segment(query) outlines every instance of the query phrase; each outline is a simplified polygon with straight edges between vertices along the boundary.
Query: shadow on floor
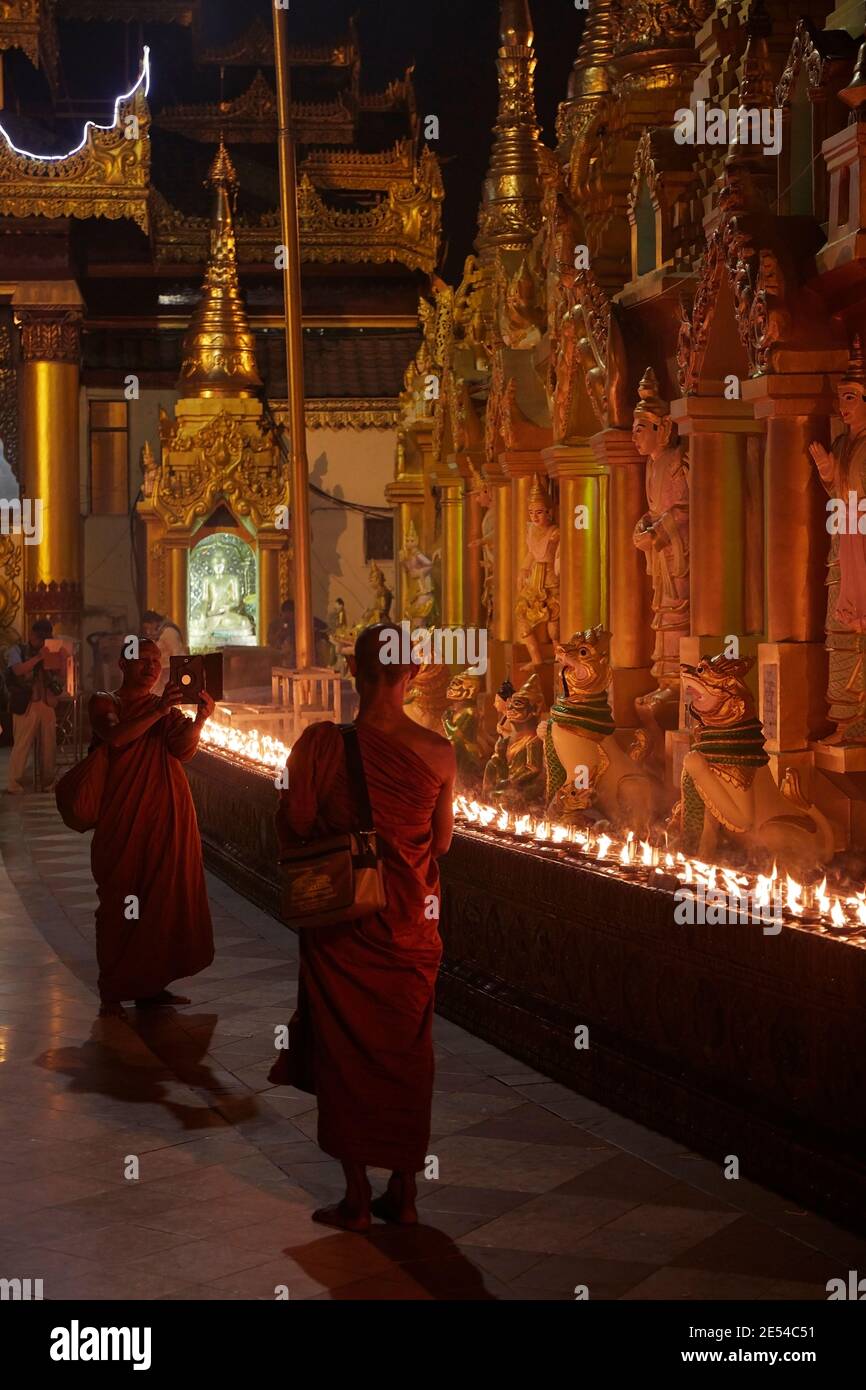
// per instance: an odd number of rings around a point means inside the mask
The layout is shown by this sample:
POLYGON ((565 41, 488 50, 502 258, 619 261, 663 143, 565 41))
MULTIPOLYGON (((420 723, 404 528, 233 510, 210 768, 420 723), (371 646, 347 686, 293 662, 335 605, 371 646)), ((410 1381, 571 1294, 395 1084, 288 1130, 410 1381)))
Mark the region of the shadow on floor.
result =
POLYGON ((259 1112, 255 1096, 232 1093, 203 1061, 218 1019, 214 1014, 199 1015, 189 1020, 195 1025, 193 1034, 180 1030, 172 1020, 173 1010, 164 1010, 160 1016, 149 1012, 138 1014, 136 1032, 146 1046, 160 1058, 160 1067, 146 1061, 131 1042, 125 1022, 100 1018, 94 1023, 89 1040, 82 1045, 50 1049, 35 1060, 43 1069, 70 1077, 69 1093, 100 1094, 125 1103, 158 1104, 176 1118, 184 1129, 200 1129, 250 1118, 259 1112), (173 1098, 170 1091, 179 1084, 198 1089, 216 1098, 215 1109, 210 1104, 190 1105, 173 1098))

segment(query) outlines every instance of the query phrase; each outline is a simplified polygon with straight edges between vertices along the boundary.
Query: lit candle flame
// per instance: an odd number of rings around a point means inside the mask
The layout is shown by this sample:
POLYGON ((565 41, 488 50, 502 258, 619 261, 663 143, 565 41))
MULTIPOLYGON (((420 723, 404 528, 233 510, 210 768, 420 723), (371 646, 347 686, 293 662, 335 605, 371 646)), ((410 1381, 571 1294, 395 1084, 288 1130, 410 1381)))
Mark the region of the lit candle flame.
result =
POLYGON ((801 885, 797 882, 788 874, 786 877, 786 905, 790 912, 795 915, 799 915, 803 913, 804 909, 804 905, 800 900, 803 889, 801 885))

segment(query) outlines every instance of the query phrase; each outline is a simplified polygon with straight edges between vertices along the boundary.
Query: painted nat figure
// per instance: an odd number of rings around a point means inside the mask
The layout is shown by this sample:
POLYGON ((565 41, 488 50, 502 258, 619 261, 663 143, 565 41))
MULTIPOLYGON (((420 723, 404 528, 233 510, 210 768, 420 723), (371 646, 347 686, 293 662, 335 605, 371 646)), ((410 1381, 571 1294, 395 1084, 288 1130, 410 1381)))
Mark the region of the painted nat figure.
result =
POLYGON ((725 836, 752 857, 757 853, 766 861, 776 859, 780 865, 810 868, 827 862, 835 852, 832 828, 821 812, 802 797, 796 777, 791 771, 780 790, 770 770, 761 724, 756 715, 753 698, 744 680, 755 659, 718 656, 702 658, 697 666, 680 664, 685 698, 697 731, 682 766, 680 801, 673 811, 670 825, 683 851, 712 863, 725 836))
POLYGON ((604 819, 616 829, 645 835, 660 805, 661 785, 640 765, 647 748, 647 735, 640 730, 627 752, 617 741, 607 693, 610 676, 610 633, 599 626, 573 635, 569 642, 556 644, 555 657, 560 668, 556 697, 547 721, 538 728, 545 741, 548 817, 565 824, 581 824, 604 819))

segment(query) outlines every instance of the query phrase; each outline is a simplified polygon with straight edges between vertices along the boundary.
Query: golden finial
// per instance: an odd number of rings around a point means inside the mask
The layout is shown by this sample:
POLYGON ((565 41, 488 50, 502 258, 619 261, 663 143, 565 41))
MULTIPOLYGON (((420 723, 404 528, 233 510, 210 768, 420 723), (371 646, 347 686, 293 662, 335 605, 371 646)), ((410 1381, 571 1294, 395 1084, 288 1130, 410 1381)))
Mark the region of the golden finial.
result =
POLYGON ((497 246, 507 249, 528 248, 541 222, 543 148, 540 142, 534 91, 535 54, 533 28, 527 0, 500 0, 500 47, 497 62, 499 78, 499 104, 489 168, 483 187, 477 244, 483 262, 490 260, 497 246))
POLYGON ((490 486, 487 477, 475 467, 474 463, 470 462, 469 466, 470 472, 468 493, 470 496, 479 494, 490 486))
POLYGON ((578 103, 594 98, 598 99, 610 89, 611 83, 609 66, 614 56, 614 29, 610 0, 594 0, 588 11, 582 36, 568 85, 568 101, 578 103))
POLYGON ((518 46, 531 47, 534 42, 534 31, 527 0, 502 0, 500 15, 500 42, 503 47, 514 47, 518 46))
POLYGON ((232 208, 238 184, 237 173, 221 136, 205 185, 215 190, 210 232, 210 252, 201 298, 193 314, 183 342, 183 359, 178 389, 183 397, 247 397, 259 394, 262 384, 256 365, 254 336, 249 326, 238 282, 237 253, 232 208))
POLYGON ((775 86, 773 78, 773 68, 768 45, 773 29, 772 19, 765 8, 764 0, 752 0, 746 25, 747 40, 743 56, 743 75, 737 100, 738 108, 772 108, 775 104, 775 86))
POLYGON ((669 416, 669 404, 660 397, 658 380, 654 371, 651 367, 645 371, 638 388, 639 399, 633 414, 648 416, 661 422, 669 416))
POLYGON ((545 484, 537 472, 533 477, 533 482, 529 497, 529 506, 542 504, 545 508, 550 509, 551 505, 550 496, 545 484))

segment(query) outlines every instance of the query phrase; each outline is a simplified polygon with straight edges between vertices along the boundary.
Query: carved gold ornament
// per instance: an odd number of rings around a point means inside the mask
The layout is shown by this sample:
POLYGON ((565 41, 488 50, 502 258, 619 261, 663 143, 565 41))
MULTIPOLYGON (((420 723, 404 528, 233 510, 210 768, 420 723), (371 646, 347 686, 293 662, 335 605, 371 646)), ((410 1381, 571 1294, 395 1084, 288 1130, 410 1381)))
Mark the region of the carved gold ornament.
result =
POLYGON ((52 88, 56 86, 58 61, 58 46, 53 3, 49 0, 0 0, 0 53, 13 48, 21 50, 35 67, 44 69, 52 88))
MULTIPOLYGON (((308 262, 394 262, 432 274, 438 259, 443 188, 437 157, 425 148, 410 177, 395 179, 375 207, 356 211, 335 210, 325 203, 308 174, 301 174, 298 192, 299 227, 302 259, 308 262)), ((182 215, 154 189, 150 197, 156 259, 160 262, 202 262, 207 258, 209 218, 182 215)), ((240 258, 245 263, 272 263, 282 236, 278 209, 251 220, 239 215, 235 225, 240 258)))
POLYGON ((273 527, 277 507, 288 504, 288 486, 279 451, 271 439, 257 432, 250 433, 236 415, 223 411, 200 429, 185 428, 180 420, 164 430, 162 461, 154 479, 151 506, 167 528, 187 530, 210 514, 219 500, 224 499, 237 518, 249 518, 256 528, 273 527))
POLYGON ((106 128, 87 121, 81 146, 62 158, 51 159, 20 152, 0 132, 0 215, 22 219, 33 215, 61 218, 129 218, 148 232, 148 197, 150 162, 149 128, 150 116, 145 96, 149 67, 148 52, 146 48, 139 78, 131 92, 116 101, 114 124, 106 128))
POLYGON ((613 0, 611 7, 613 22, 613 36, 615 52, 622 53, 632 50, 692 45, 696 32, 715 9, 715 0, 613 0))
POLYGON ((23 310, 16 311, 15 320, 20 330, 21 356, 24 361, 44 361, 78 364, 81 355, 80 334, 82 318, 81 310, 23 310))
POLYGON ((0 644, 6 645, 15 635, 15 628, 20 608, 22 593, 19 581, 21 576, 23 564, 23 536, 0 534, 0 644))

